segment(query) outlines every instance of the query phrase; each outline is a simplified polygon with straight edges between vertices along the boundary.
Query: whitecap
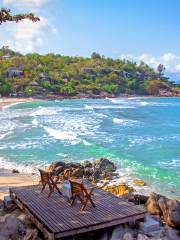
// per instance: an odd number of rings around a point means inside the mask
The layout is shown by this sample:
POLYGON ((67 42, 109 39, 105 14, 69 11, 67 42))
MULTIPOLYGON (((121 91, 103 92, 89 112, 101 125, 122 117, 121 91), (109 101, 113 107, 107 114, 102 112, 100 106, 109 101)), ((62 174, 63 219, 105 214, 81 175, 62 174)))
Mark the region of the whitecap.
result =
POLYGON ((32 122, 32 125, 37 126, 38 125, 38 121, 35 117, 32 122))
POLYGON ((103 105, 105 106, 101 105, 93 105, 93 107, 92 105, 93 109, 123 109, 132 108, 136 108, 133 106, 129 106, 115 105, 103 105))
POLYGON ((51 136, 58 140, 77 140, 77 136, 74 132, 62 131, 60 130, 47 127, 44 127, 45 131, 51 136))
POLYGON ((95 113, 96 115, 102 117, 107 118, 108 116, 106 114, 100 113, 95 113))
POLYGON ((88 146, 93 145, 91 143, 85 140, 82 141, 84 145, 88 146))
POLYGON ((5 133, 1 133, 0 136, 0 140, 4 139, 5 137, 10 135, 11 134, 13 133, 11 132, 7 132, 5 133))
POLYGON ((139 103, 143 106, 145 106, 149 105, 149 103, 144 101, 143 101, 139 103))
POLYGON ((93 107, 89 105, 85 105, 85 109, 89 110, 93 110, 93 107))
POLYGON ((134 125, 134 124, 138 123, 138 121, 129 119, 125 119, 113 118, 113 122, 116 124, 127 125, 134 125))
POLYGON ((30 114, 30 116, 47 115, 56 115, 57 113, 57 111, 51 108, 39 107, 38 110, 30 114))
POLYGON ((0 163, 1 169, 5 169, 10 170, 16 169, 20 172, 29 174, 30 173, 35 172, 33 173, 37 173, 38 166, 36 164, 36 168, 32 165, 26 163, 26 164, 17 163, 9 161, 9 160, 2 157, 0 157, 0 163))

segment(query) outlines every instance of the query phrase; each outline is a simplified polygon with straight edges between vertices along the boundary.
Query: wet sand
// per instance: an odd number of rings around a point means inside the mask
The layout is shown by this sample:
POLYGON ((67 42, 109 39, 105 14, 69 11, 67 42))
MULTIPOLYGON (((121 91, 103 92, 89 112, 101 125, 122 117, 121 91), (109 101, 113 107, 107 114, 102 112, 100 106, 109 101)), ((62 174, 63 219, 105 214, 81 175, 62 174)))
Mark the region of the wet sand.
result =
POLYGON ((0 98, 0 110, 9 105, 14 104, 20 102, 31 102, 35 100, 36 99, 30 98, 10 98, 2 97, 4 98, 0 98))
POLYGON ((30 174, 18 173, 12 173, 12 171, 10 170, 4 169, 0 169, 0 199, 2 199, 5 197, 3 196, 9 195, 9 188, 21 186, 25 186, 37 184, 39 183, 39 181, 38 177, 30 174))

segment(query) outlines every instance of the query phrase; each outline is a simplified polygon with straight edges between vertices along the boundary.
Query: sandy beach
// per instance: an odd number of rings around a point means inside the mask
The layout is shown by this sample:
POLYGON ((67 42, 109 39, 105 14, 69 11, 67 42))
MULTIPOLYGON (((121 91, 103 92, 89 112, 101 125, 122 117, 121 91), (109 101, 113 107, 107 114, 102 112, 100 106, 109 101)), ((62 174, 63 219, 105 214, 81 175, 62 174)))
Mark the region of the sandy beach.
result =
POLYGON ((4 98, 0 98, 0 110, 4 108, 3 107, 13 104, 20 102, 31 102, 35 100, 32 98, 10 98, 2 97, 4 98))
POLYGON ((24 186, 33 185, 38 183, 38 179, 37 177, 30 174, 18 173, 12 173, 12 171, 10 170, 4 169, 0 169, 0 199, 2 199, 3 201, 4 196, 9 195, 9 188, 20 186, 24 186))

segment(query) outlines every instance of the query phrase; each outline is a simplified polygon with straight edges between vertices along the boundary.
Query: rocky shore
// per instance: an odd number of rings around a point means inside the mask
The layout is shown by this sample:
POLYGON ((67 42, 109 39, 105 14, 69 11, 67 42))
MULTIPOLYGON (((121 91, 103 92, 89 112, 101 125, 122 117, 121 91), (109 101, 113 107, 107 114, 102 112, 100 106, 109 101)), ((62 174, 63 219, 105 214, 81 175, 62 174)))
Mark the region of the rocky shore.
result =
MULTIPOLYGON (((82 163, 67 163, 60 161, 53 163, 47 167, 47 170, 51 172, 54 176, 61 175, 65 180, 70 179, 85 178, 94 183, 99 187, 115 195, 124 199, 125 201, 132 202, 132 204, 141 205, 147 209, 147 215, 144 222, 138 222, 135 224, 123 224, 116 227, 108 229, 104 232, 90 233, 87 235, 71 239, 121 240, 176 240, 180 239, 180 201, 177 199, 169 199, 166 197, 152 192, 147 196, 138 194, 134 188, 124 183, 113 183, 112 180, 118 177, 115 164, 106 158, 102 158, 92 162, 86 160, 82 163)), ((18 209, 13 205, 9 207, 4 207, 1 203, 0 218, 0 232, 1 240, 11 239, 36 240, 44 239, 41 234, 32 223, 25 214, 18 209), (11 238, 7 238, 11 235, 11 238)), ((145 183, 142 179, 135 179, 134 182, 144 187, 145 183)))

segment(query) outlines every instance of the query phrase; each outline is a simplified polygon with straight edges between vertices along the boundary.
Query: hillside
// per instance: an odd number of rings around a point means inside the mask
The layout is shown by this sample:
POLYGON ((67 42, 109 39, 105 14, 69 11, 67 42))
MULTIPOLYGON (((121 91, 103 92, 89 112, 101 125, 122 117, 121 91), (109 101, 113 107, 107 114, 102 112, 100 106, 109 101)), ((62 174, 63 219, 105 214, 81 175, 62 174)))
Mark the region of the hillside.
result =
POLYGON ((3 96, 26 96, 77 97, 112 97, 124 94, 133 95, 158 95, 165 96, 180 95, 174 84, 164 75, 164 66, 160 64, 156 70, 155 70, 143 62, 139 64, 128 60, 112 59, 101 56, 97 53, 93 53, 90 58, 80 57, 79 56, 73 57, 50 53, 46 55, 41 55, 37 53, 33 53, 24 55, 13 51, 6 47, 0 48, 0 94, 3 96))

